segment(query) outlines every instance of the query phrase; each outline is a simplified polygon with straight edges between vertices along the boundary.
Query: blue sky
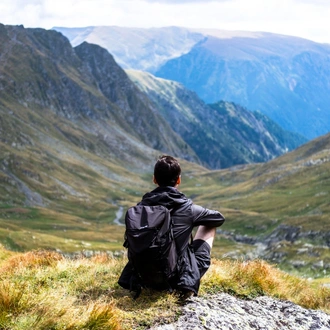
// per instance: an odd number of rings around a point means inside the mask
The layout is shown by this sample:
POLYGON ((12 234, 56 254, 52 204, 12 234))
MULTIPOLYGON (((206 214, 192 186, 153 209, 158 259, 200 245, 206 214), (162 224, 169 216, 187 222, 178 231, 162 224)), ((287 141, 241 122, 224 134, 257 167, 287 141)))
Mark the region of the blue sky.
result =
POLYGON ((320 42, 330 43, 330 0, 324 0, 202 0, 70 0, 0 0, 0 23, 15 25, 22 24, 26 27, 40 27, 49 29, 55 26, 68 27, 82 27, 96 25, 113 25, 131 27, 152 27, 175 26, 231 30, 262 31, 297 36, 320 42))

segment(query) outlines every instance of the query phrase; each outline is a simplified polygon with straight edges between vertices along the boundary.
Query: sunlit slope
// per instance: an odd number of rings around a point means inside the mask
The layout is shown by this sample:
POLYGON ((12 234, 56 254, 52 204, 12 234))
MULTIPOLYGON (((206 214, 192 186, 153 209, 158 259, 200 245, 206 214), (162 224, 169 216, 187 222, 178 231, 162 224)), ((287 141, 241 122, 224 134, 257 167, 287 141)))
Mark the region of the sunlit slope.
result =
MULTIPOLYGON (((102 248, 107 249, 110 235, 106 236, 102 226, 112 224, 120 207, 133 200, 135 196, 145 189, 145 183, 141 180, 138 172, 134 173, 124 167, 125 159, 120 162, 114 155, 106 154, 109 146, 92 134, 88 134, 64 119, 59 121, 49 116, 40 116, 26 109, 25 113, 30 115, 39 125, 33 125, 13 111, 10 119, 3 115, 1 129, 5 131, 6 141, 0 143, 1 149, 0 161, 1 165, 0 178, 0 240, 8 247, 20 250, 39 247, 52 248, 79 250, 83 247, 83 239, 104 241, 102 248), (73 241, 63 245, 64 241, 69 239, 73 241)), ((156 155, 155 151, 146 147, 142 150, 137 147, 134 154, 135 164, 145 168, 150 166, 138 158, 139 152, 151 161, 156 155)), ((99 244, 90 248, 101 248, 99 244)))
POLYGON ((221 171, 216 171, 199 175, 199 182, 192 177, 186 189, 196 202, 211 207, 221 209, 227 217, 225 224, 221 229, 228 240, 228 246, 223 246, 224 242, 220 242, 223 253, 238 257, 261 257, 295 269, 305 268, 319 275, 325 275, 330 264, 329 248, 330 244, 330 200, 329 196, 330 188, 330 133, 309 143, 294 151, 267 163, 236 167, 221 171))

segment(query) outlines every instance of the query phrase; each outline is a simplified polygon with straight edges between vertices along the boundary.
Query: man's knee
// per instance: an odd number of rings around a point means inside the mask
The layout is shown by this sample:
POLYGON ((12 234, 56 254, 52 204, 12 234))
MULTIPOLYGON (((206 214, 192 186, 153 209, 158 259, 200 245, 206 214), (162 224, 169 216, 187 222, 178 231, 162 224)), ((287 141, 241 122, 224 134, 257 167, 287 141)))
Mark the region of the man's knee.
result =
POLYGON ((194 240, 202 240, 208 243, 211 248, 212 248, 214 239, 216 234, 216 227, 213 227, 199 226, 195 235, 194 240))

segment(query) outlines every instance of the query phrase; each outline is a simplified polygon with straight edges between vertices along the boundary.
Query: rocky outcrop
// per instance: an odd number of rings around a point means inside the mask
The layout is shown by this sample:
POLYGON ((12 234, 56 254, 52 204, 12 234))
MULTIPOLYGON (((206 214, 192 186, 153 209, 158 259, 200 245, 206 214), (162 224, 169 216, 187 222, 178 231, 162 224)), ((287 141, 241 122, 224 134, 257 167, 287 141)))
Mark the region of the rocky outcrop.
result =
POLYGON ((305 230, 301 227, 282 224, 277 227, 268 235, 261 235, 257 237, 253 237, 248 235, 244 235, 229 231, 219 230, 218 233, 238 243, 245 244, 250 247, 242 252, 238 251, 233 251, 225 256, 238 259, 243 258, 248 260, 258 258, 274 263, 285 269, 294 269, 303 270, 318 277, 322 274, 327 274, 330 268, 329 250, 330 248, 330 232, 318 230, 305 230))
POLYGON ((179 329, 192 330, 218 329, 225 330, 319 330, 326 330, 330 329, 330 315, 318 310, 311 310, 305 309, 288 301, 284 301, 267 297, 259 297, 252 300, 242 300, 228 294, 223 293, 204 297, 195 297, 190 299, 182 308, 182 313, 178 320, 172 324, 155 326, 149 329, 158 330, 175 330, 179 329))

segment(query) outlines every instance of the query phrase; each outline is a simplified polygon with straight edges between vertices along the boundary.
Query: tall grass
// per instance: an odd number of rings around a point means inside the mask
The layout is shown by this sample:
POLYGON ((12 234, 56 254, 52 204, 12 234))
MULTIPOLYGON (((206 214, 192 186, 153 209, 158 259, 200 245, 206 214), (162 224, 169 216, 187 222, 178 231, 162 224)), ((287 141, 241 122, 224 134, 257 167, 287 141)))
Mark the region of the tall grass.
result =
MULTIPOLYGON (((118 286, 117 279, 126 261, 125 258, 115 259, 104 254, 89 259, 81 258, 73 260, 67 259, 56 253, 43 251, 33 251, 22 254, 9 255, 2 263, 0 269, 0 329, 13 329, 17 330, 36 329, 59 329, 64 330, 101 329, 143 329, 154 324, 173 322, 179 315, 181 302, 178 295, 144 290, 138 300, 133 300, 131 294, 118 286)), ((283 299, 288 299, 307 308, 315 308, 330 312, 330 290, 325 288, 321 285, 291 276, 262 261, 240 262, 214 259, 210 269, 203 278, 200 294, 223 292, 227 292, 239 297, 250 298, 260 295, 267 295, 283 299)), ((0 246, 0 255, 5 250, 0 246)))
POLYGON ((294 276, 284 272, 262 260, 255 260, 246 262, 223 260, 213 260, 213 264, 210 269, 206 274, 203 282, 202 291, 209 293, 221 291, 230 293, 242 298, 251 298, 262 295, 266 295, 276 298, 289 300, 306 308, 315 309, 321 309, 330 313, 330 290, 322 285, 318 285, 314 282, 294 276))

